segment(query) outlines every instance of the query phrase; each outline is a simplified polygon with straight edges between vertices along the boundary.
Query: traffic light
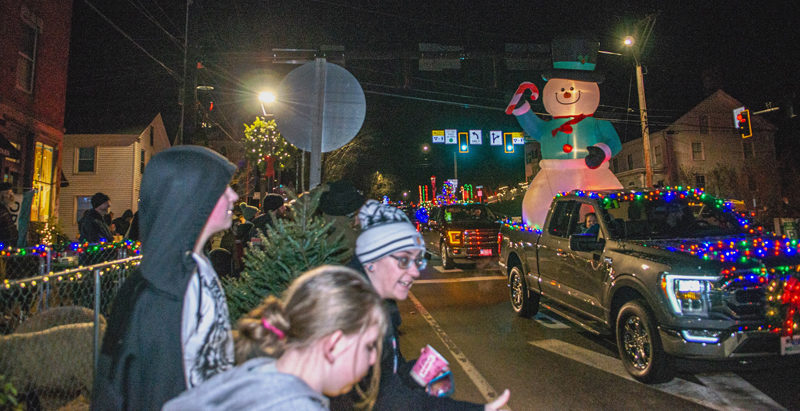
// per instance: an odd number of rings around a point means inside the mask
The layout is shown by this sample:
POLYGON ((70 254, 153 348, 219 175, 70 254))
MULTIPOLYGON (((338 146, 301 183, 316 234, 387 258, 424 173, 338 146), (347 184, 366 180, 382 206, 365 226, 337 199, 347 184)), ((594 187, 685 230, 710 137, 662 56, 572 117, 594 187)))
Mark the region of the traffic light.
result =
POLYGON ((507 153, 514 153, 514 145, 513 138, 511 133, 505 133, 503 134, 503 138, 504 152, 507 153))
POLYGON ((736 128, 738 129, 741 134, 742 138, 748 138, 752 136, 752 128, 749 110, 744 108, 745 107, 741 107, 734 110, 736 128))
POLYGON ((462 133, 458 133, 458 147, 459 153, 468 153, 469 151, 469 146, 468 133, 464 132, 460 132, 462 133))

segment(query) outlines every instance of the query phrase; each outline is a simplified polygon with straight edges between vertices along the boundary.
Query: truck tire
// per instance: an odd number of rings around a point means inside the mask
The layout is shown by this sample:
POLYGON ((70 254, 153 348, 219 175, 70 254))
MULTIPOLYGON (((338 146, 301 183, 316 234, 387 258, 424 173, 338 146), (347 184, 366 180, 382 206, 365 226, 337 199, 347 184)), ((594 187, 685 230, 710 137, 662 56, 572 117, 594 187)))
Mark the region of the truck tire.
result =
POLYGON ((449 256, 448 251, 449 251, 446 243, 442 241, 440 248, 440 252, 442 261, 442 265, 444 269, 452 269, 456 267, 451 257, 449 256))
POLYGON ((664 352, 654 317, 642 300, 632 300, 623 305, 617 316, 616 325, 616 339, 620 357, 627 372, 640 381, 646 383, 655 383, 668 381, 672 379, 669 364, 669 356, 664 352))
POLYGON ((539 303, 540 297, 538 293, 530 292, 526 283, 522 270, 519 266, 513 266, 508 276, 509 294, 512 308, 517 315, 524 318, 530 318, 538 312, 539 308, 539 303))

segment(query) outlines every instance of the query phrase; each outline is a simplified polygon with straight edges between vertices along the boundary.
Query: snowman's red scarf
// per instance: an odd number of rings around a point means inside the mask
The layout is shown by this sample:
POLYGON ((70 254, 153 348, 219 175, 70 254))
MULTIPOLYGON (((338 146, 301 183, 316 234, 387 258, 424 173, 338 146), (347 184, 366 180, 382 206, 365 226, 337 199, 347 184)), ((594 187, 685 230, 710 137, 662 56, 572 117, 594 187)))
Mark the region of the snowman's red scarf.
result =
POLYGON ((552 131, 552 136, 555 137, 558 132, 562 132, 566 134, 571 134, 573 131, 572 125, 576 124, 581 121, 587 117, 592 117, 594 113, 586 115, 587 114, 582 114, 575 116, 554 116, 553 119, 560 118, 571 118, 571 119, 552 131))

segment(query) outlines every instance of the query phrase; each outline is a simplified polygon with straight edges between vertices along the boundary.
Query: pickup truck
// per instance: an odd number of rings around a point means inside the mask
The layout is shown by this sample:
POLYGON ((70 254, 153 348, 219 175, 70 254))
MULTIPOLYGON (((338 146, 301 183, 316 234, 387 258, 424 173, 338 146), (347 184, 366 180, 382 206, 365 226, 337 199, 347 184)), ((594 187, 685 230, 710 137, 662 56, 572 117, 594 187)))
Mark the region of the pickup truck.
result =
POLYGON ((479 259, 497 259, 499 252, 499 243, 500 219, 486 205, 479 203, 455 203, 439 206, 431 207, 419 229, 429 249, 441 255, 443 268, 448 269, 454 268, 456 263, 473 262, 479 259))
POLYGON ((615 337, 620 357, 627 371, 638 380, 649 383, 666 381, 672 378, 672 359, 676 357, 715 360, 800 354, 800 257, 798 241, 775 236, 752 224, 746 215, 735 212, 731 204, 696 189, 678 189, 604 191, 563 193, 553 199, 543 227, 531 227, 506 222, 501 229, 500 264, 507 276, 512 307, 518 316, 529 317, 537 313, 540 305, 591 332, 615 337), (586 234, 581 224, 587 213, 595 213, 601 227, 595 234, 586 234))

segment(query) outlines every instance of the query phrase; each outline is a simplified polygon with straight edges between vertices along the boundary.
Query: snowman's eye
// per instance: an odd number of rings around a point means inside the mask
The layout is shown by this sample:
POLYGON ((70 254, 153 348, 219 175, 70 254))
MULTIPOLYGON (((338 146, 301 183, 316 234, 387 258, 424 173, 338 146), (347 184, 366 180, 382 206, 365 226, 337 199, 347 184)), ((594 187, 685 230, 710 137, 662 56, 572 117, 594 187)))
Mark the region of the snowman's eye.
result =
POLYGON ((570 91, 573 91, 574 89, 574 87, 570 87, 570 91))
POLYGON ((561 91, 563 92, 566 90, 563 88, 561 88, 561 91))

